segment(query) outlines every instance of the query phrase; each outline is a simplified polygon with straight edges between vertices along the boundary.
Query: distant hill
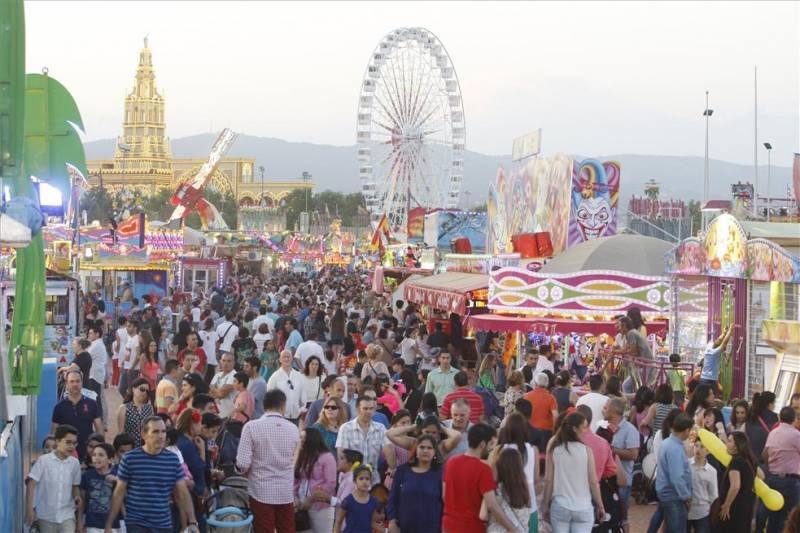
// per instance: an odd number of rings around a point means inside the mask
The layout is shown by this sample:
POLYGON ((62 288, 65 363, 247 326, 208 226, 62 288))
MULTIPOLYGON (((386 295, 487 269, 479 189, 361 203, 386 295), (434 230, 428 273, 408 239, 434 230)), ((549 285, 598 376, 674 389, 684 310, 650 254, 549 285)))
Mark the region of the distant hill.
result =
MULTIPOLYGON (((317 190, 332 190, 351 192, 360 190, 356 156, 356 146, 336 146, 287 141, 275 138, 250 136, 242 134, 237 139, 227 155, 256 157, 256 167, 264 165, 266 179, 282 180, 296 178, 305 170, 312 174, 317 190)), ((704 161, 703 157, 651 155, 619 154, 615 155, 593 155, 598 159, 620 161, 622 168, 622 195, 625 202, 632 194, 641 194, 646 181, 653 179, 660 183, 663 196, 687 199, 702 199, 704 161)), ((465 155, 463 191, 471 191, 471 201, 477 202, 484 198, 490 181, 494 178, 499 164, 509 169, 511 165, 511 155, 489 155, 468 151, 465 155)), ((729 199, 730 185, 738 181, 752 181, 753 167, 712 159, 710 163, 711 187, 711 198, 729 199)), ((171 140, 174 157, 205 157, 217 135, 206 133, 171 140)), ((105 139, 85 143, 87 159, 111 158, 113 152, 115 139, 105 139)), ((772 195, 785 192, 790 181, 791 167, 772 166, 772 195)), ((767 166, 760 166, 759 173, 762 195, 766 192, 767 166)), ((579 160, 585 156, 572 156, 579 160)))

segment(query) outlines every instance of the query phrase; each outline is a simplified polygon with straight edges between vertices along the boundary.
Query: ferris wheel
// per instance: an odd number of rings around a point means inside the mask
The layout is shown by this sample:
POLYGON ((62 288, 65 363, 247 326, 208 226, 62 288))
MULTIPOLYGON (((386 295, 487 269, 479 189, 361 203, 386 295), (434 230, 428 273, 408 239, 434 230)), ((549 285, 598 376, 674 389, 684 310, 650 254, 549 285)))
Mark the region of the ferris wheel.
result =
POLYGON ((457 208, 463 175, 463 161, 465 146, 465 123, 462 99, 456 71, 443 45, 433 33, 423 28, 399 28, 383 37, 371 56, 362 82, 357 117, 357 132, 359 175, 367 209, 374 221, 386 215, 392 230, 405 234, 408 211, 417 207, 436 208, 457 208))

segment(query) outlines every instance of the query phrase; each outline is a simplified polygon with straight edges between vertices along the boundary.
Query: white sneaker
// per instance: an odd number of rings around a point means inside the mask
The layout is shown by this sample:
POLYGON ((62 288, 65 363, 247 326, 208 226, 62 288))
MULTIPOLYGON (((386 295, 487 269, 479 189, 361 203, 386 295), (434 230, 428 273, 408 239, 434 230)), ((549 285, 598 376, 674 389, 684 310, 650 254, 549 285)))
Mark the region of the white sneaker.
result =
POLYGON ((11 217, 5 213, 0 213, 0 246, 5 246, 17 248, 25 247, 31 243, 31 232, 29 228, 11 217))

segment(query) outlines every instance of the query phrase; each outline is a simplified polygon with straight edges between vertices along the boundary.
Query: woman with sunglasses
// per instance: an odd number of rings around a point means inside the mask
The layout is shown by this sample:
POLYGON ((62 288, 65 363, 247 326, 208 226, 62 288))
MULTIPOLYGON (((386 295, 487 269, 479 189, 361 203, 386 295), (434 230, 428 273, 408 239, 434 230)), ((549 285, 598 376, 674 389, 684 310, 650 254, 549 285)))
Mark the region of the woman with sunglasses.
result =
POLYGON ((133 382, 125 402, 119 408, 117 414, 118 423, 117 427, 121 430, 130 435, 133 439, 135 448, 141 446, 141 432, 144 421, 155 414, 150 398, 150 387, 147 379, 139 378, 133 382))
POLYGON ((318 420, 311 427, 319 431, 324 439, 326 444, 330 450, 336 450, 335 446, 339 428, 341 425, 347 421, 347 411, 344 403, 338 398, 330 397, 324 401, 322 409, 319 414, 318 420))

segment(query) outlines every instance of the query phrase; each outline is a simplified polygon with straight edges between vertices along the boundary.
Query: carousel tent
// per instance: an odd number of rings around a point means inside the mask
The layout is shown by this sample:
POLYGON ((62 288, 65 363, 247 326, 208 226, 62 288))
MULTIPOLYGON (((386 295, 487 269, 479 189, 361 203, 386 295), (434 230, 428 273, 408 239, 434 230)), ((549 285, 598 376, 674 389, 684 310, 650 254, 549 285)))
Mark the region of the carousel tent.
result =
POLYGON ((664 276, 664 255, 675 246, 671 243, 655 238, 638 235, 622 234, 614 236, 590 240, 568 249, 546 263, 539 272, 543 274, 565 274, 583 271, 615 271, 644 276, 664 276))

